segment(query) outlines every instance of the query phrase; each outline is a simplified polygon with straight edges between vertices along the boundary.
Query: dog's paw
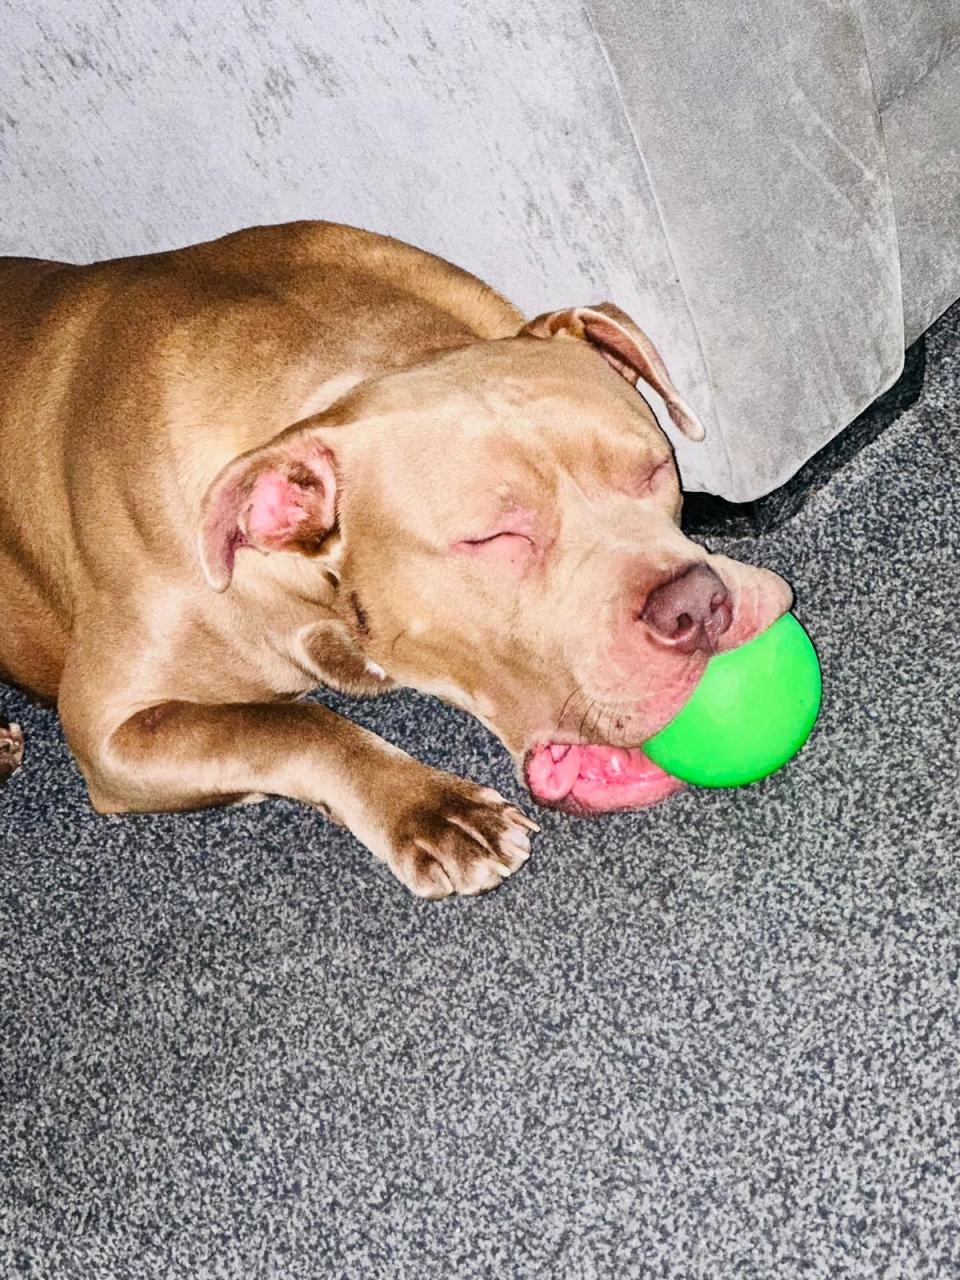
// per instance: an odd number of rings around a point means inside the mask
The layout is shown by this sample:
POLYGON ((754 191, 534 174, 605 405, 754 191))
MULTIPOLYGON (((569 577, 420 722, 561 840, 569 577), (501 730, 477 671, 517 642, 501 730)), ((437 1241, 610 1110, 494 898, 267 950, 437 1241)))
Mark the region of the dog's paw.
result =
POLYGON ((431 771, 425 786, 422 780, 411 803, 404 804, 391 822, 390 851, 385 859, 396 876, 416 895, 436 900, 453 894, 476 895, 498 887, 504 877, 519 869, 530 855, 530 833, 540 828, 493 789, 431 771))
POLYGON ((20 765, 23 758, 23 734, 18 724, 10 724, 0 717, 0 783, 5 782, 20 765))

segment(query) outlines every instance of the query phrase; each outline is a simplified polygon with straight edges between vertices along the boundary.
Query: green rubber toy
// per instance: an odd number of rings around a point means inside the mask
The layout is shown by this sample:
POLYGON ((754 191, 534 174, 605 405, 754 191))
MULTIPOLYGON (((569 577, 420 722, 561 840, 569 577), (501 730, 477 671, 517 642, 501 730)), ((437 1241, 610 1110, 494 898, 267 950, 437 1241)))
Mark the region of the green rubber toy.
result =
POLYGON ((643 745, 643 752, 669 775, 701 787, 734 787, 754 782, 776 771, 800 750, 811 732, 820 707, 822 687, 819 662, 811 640, 793 614, 786 614, 750 642, 712 658, 688 702, 667 726, 643 745))

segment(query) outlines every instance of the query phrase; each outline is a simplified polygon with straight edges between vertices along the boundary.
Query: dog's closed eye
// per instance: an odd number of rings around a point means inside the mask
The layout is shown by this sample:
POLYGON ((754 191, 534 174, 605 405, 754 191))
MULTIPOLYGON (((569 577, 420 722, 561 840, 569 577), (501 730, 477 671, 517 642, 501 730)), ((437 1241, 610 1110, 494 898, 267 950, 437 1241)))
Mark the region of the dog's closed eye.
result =
POLYGON ((449 547, 453 553, 497 561, 508 561, 519 565, 538 550, 540 541, 538 533, 539 524, 536 509, 521 503, 509 502, 501 511, 479 526, 474 525, 475 532, 454 541, 449 547))
POLYGON ((452 551, 459 554, 521 567, 531 556, 536 548, 535 542, 529 534, 511 529, 504 529, 481 537, 460 539, 452 544, 452 551))
POLYGON ((507 546, 510 540, 518 540, 532 545, 532 540, 529 535, 509 530, 504 530, 481 538, 465 539, 461 540, 455 544, 455 549, 467 551, 489 548, 495 545, 502 547, 507 546))

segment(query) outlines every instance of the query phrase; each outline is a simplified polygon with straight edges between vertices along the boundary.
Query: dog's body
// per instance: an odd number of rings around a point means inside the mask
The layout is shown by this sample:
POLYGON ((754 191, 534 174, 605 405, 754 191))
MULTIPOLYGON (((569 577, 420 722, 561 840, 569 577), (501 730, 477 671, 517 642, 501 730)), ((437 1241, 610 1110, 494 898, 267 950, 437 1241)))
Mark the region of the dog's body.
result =
MULTIPOLYGON (((430 769, 326 709, 297 699, 320 682, 363 695, 405 683, 440 695, 475 714, 503 738, 539 799, 585 811, 651 803, 676 787, 636 749, 683 705, 712 650, 744 642, 789 607, 789 590, 775 575, 709 556, 678 533, 680 496, 669 446, 632 384, 640 374, 660 393, 681 430, 700 432, 644 335, 613 306, 553 313, 527 325, 514 307, 469 275, 408 245, 322 222, 256 229, 191 249, 82 267, 0 259, 0 675, 55 700, 98 810, 177 809, 274 793, 314 803, 345 824, 416 892, 432 896, 489 889, 527 857, 529 822, 492 791, 430 769)), ((20 755, 16 730, 0 731, 0 767, 20 755)))

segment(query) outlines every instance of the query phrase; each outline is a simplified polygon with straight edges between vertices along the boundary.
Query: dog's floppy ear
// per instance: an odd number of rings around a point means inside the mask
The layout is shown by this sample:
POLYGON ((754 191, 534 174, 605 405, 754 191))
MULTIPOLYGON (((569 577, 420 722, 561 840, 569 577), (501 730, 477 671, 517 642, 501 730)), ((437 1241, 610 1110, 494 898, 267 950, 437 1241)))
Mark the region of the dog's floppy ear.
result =
POLYGON ((202 503, 198 544, 201 563, 208 582, 216 591, 223 591, 230 583, 237 551, 247 546, 264 552, 283 551, 317 555, 336 521, 336 479, 331 452, 313 435, 303 434, 278 440, 240 456, 225 466, 208 488, 202 503))
POLYGON ((542 314, 524 327, 520 334, 542 338, 571 337, 587 341, 598 350, 612 367, 634 385, 639 377, 660 395, 673 422, 684 435, 693 440, 703 440, 705 431, 698 417, 677 391, 656 347, 632 319, 612 303, 604 302, 591 307, 579 307, 542 314))

